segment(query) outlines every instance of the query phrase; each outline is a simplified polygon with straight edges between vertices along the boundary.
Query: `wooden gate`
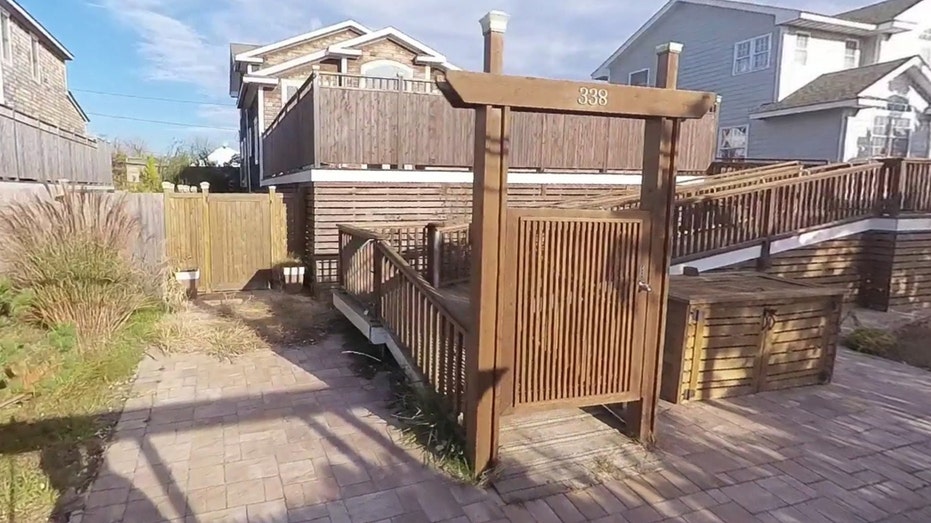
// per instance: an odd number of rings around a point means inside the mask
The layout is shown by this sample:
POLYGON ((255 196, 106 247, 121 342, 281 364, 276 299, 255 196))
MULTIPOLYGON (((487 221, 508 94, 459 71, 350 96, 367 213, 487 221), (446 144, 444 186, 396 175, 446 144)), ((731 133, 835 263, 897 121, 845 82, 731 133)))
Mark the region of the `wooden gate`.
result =
POLYGON ((580 406, 626 402, 640 399, 648 284, 644 279, 649 267, 650 219, 647 211, 601 211, 509 209, 503 287, 505 297, 501 320, 503 330, 501 391, 504 411, 567 406, 580 406))
POLYGON ((204 291, 226 291, 267 288, 275 265, 286 257, 286 237, 285 210, 281 195, 273 191, 268 194, 165 193, 166 248, 169 262, 174 270, 200 269, 199 288, 204 291))

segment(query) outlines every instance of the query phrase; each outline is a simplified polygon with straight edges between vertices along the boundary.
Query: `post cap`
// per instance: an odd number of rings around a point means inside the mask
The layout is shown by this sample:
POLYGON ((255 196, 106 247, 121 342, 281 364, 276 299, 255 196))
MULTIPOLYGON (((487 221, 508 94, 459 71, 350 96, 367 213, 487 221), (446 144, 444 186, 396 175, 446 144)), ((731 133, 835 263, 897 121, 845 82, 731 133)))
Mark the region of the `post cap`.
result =
POLYGON ((200 188, 201 188, 202 192, 206 192, 209 190, 210 184, 209 182, 204 181, 199 184, 200 188))
POLYGON ((171 182, 167 181, 163 181, 161 185, 164 192, 174 192, 175 188, 175 184, 171 182))
POLYGON ((482 28, 483 34, 486 34, 490 32, 505 33, 510 16, 502 11, 494 10, 489 12, 479 20, 482 28))
POLYGON ((680 43, 676 42, 667 42, 669 43, 662 44, 656 47, 656 53, 660 54, 668 52, 670 53, 679 54, 683 51, 684 45, 680 43))

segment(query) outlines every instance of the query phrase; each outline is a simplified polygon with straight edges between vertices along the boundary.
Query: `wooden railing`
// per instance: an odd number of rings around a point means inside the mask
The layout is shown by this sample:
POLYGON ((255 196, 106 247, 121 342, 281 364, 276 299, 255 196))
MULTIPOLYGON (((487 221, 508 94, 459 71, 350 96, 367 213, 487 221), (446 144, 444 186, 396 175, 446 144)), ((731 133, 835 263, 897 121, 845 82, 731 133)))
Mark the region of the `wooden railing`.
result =
POLYGON ((890 178, 890 199, 897 204, 893 209, 893 213, 926 213, 931 212, 931 159, 898 159, 886 161, 890 178))
MULTIPOLYGON (((454 108, 437 92, 435 82, 390 78, 372 78, 332 73, 319 73, 312 76, 285 105, 263 136, 264 173, 268 177, 294 172, 307 168, 379 165, 406 165, 469 168, 473 163, 474 111, 454 108)), ((588 171, 638 171, 642 166, 643 121, 597 116, 515 113, 512 118, 509 166, 513 169, 588 171)), ((678 147, 680 171, 705 171, 713 159, 716 143, 717 109, 702 118, 682 122, 678 147)))
POLYGON ((339 268, 338 275, 340 288, 360 304, 367 315, 372 316, 377 316, 376 280, 373 268, 375 264, 375 243, 381 239, 376 232, 341 224, 338 228, 339 234, 339 268))
POLYGON ((814 167, 831 163, 826 160, 769 159, 742 159, 736 160, 714 160, 705 171, 707 175, 715 175, 733 172, 744 171, 748 169, 759 167, 764 167, 787 162, 796 162, 801 164, 805 167, 814 167))
POLYGON ((447 400, 452 414, 457 417, 461 413, 465 387, 464 368, 466 329, 444 303, 442 298, 423 276, 391 242, 399 240, 403 242, 410 240, 402 231, 413 229, 412 225, 389 228, 383 231, 340 225, 339 279, 341 289, 362 307, 365 315, 384 326, 407 353, 418 370, 435 391, 447 400))
POLYGON ((470 238, 471 221, 453 224, 429 224, 426 229, 427 247, 427 278, 434 287, 439 288, 466 281, 470 278, 471 243, 470 238))
POLYGON ((884 194, 882 163, 872 163, 831 170, 769 182, 764 185, 741 187, 677 199, 674 210, 674 222, 677 226, 673 243, 673 258, 680 260, 696 256, 706 256, 715 252, 774 238, 792 232, 825 224, 874 215, 880 209, 884 194))
POLYGON ((376 245, 375 273, 380 282, 378 286, 378 318, 412 360, 417 369, 437 393, 446 400, 453 415, 458 418, 462 411, 466 385, 464 372, 465 358, 466 329, 446 306, 437 291, 386 242, 380 240, 376 245))

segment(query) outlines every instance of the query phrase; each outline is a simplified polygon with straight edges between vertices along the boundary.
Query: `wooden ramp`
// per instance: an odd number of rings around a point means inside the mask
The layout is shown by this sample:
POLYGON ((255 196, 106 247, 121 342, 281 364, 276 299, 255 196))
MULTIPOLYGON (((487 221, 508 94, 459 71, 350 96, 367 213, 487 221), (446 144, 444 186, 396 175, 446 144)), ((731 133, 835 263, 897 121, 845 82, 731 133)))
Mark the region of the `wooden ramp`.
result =
POLYGON ((506 502, 528 501, 555 494, 588 487, 609 479, 616 479, 640 474, 655 467, 657 460, 655 455, 621 432, 618 419, 604 407, 591 407, 583 410, 575 408, 543 411, 503 417, 501 421, 499 463, 490 482, 506 502))

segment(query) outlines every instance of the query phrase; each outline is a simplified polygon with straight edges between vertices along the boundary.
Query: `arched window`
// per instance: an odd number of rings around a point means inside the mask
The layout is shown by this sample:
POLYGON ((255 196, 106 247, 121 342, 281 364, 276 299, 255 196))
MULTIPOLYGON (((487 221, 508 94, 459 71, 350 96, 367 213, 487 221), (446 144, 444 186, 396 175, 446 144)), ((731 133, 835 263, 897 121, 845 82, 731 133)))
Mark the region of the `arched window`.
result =
POLYGON ((386 78, 390 78, 394 79, 399 77, 406 78, 413 78, 413 72, 412 68, 404 64, 391 60, 376 60, 361 65, 361 71, 362 75, 369 77, 386 78))
POLYGON ((367 77, 360 82, 362 87, 378 90, 396 90, 407 87, 398 84, 407 84, 401 79, 412 79, 414 73, 412 68, 404 64, 391 60, 376 60, 364 64, 360 67, 362 75, 367 77))

